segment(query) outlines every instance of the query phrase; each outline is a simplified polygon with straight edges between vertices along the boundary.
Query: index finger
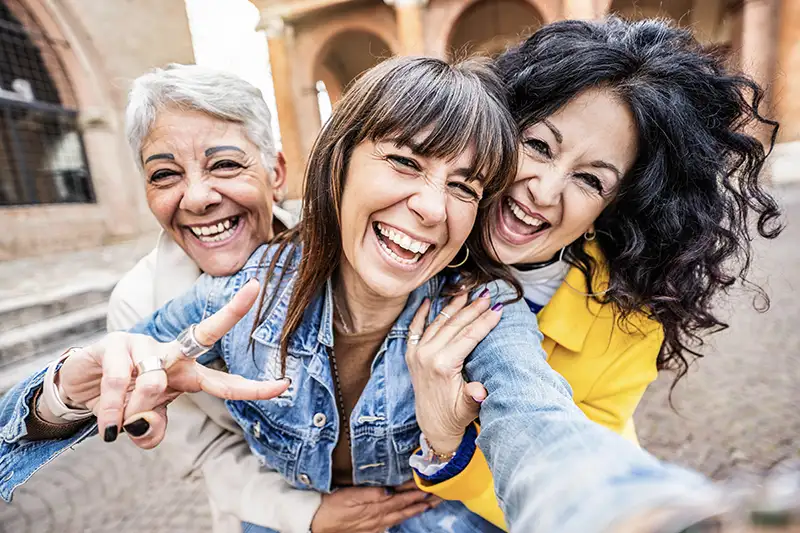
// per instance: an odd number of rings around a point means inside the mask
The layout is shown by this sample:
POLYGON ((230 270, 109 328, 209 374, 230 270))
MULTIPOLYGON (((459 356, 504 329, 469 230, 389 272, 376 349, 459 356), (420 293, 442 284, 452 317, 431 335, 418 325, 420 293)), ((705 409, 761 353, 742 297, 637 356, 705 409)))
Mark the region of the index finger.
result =
POLYGON ((260 285, 256 279, 251 279, 237 292, 229 302, 214 314, 197 324, 194 331, 195 339, 204 346, 212 346, 239 322, 249 311, 258 297, 260 285))

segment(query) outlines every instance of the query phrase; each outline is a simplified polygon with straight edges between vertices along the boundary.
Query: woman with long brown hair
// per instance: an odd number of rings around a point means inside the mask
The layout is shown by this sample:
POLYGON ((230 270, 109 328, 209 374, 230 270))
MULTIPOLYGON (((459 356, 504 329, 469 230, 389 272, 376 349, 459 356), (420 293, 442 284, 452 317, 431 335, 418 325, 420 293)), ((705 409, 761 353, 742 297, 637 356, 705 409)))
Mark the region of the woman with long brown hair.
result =
MULTIPOLYGON (((513 180, 517 148, 516 127, 506 108, 502 85, 487 61, 471 60, 453 65, 429 58, 400 58, 384 62, 364 75, 348 92, 321 133, 309 160, 303 222, 257 250, 237 274, 216 278, 204 274, 189 292, 167 304, 131 332, 111 335, 93 346, 72 351, 55 370, 61 403, 90 410, 96 415, 67 438, 33 442, 24 422, 32 408, 50 416, 48 405, 36 401, 46 372, 31 376, 2 400, 1 489, 4 498, 49 459, 98 430, 110 442, 128 417, 153 409, 184 391, 205 390, 227 399, 230 412, 242 428, 254 454, 296 488, 328 492, 347 485, 395 487, 411 479, 409 459, 419 440, 412 383, 405 360, 406 347, 421 344, 431 356, 438 345, 459 356, 472 353, 465 366, 468 377, 485 385, 489 393, 482 410, 482 444, 512 528, 530 532, 533 521, 549 531, 596 531, 669 498, 671 505, 713 503, 717 494, 702 477, 662 464, 610 432, 588 421, 573 403, 567 383, 546 364, 535 319, 504 269, 488 253, 488 227, 473 222, 513 180), (579 491, 569 492, 557 469, 567 464, 592 473, 579 491), (443 309, 450 295, 472 291, 474 301, 452 317, 443 309), (420 305, 430 305, 426 338, 410 324, 420 305), (217 374, 200 365, 198 361, 224 360, 229 374, 217 374)), ((446 502, 390 529, 397 532, 490 531, 497 529, 456 502, 446 502)))

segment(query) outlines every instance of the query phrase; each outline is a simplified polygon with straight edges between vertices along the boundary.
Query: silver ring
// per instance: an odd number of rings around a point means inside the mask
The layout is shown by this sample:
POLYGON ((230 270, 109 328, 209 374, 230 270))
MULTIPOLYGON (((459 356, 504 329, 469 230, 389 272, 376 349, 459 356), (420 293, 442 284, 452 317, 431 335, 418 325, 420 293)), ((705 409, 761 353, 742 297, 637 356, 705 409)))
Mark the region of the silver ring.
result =
POLYGON ((136 364, 136 368, 139 376, 140 376, 148 372, 163 370, 165 369, 165 365, 163 360, 159 357, 155 356, 151 356, 143 359, 136 364))
POLYGON ((194 331, 197 324, 192 324, 179 335, 176 340, 180 345, 181 353, 186 357, 193 359, 195 359, 209 351, 214 346, 205 346, 197 341, 194 331))
POLYGON ((443 316, 448 320, 452 318, 452 316, 444 311, 443 310, 438 313, 443 316))
POLYGON ((418 334, 409 334, 407 339, 409 344, 415 345, 419 344, 419 342, 421 339, 422 335, 418 334))

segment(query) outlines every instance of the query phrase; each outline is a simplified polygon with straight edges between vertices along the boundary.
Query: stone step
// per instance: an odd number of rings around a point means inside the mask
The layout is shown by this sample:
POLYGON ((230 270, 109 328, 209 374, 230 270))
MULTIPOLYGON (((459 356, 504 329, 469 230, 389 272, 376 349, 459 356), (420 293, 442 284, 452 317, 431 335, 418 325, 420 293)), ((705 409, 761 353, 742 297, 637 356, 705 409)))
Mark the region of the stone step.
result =
POLYGON ((15 385, 35 373, 44 368, 52 361, 56 359, 69 348, 75 346, 86 346, 101 339, 104 333, 99 334, 95 333, 89 335, 73 337, 69 342, 58 345, 53 345, 53 349, 48 349, 41 353, 19 361, 15 364, 5 366, 0 369, 0 395, 4 394, 15 385))
POLYGON ((106 328, 106 321, 107 303, 104 301, 93 305, 0 333, 0 373, 4 373, 8 367, 22 364, 34 357, 50 354, 52 356, 58 355, 56 351, 61 347, 65 349, 73 345, 81 345, 77 342, 81 339, 104 332, 106 328))
POLYGON ((35 325, 65 315, 108 302, 110 294, 116 282, 116 277, 108 277, 89 284, 73 285, 50 291, 43 294, 28 295, 0 301, 0 334, 35 325))

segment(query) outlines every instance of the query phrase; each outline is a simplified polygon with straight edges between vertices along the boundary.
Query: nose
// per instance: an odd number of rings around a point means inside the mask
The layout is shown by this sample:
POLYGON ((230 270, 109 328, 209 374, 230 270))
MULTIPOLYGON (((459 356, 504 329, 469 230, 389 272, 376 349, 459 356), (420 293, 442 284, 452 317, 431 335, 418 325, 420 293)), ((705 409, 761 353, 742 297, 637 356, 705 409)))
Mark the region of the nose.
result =
POLYGON ((199 177, 188 177, 188 184, 180 203, 180 208, 189 212, 200 215, 206 213, 209 209, 222 202, 222 197, 206 180, 199 177))
POLYGON ((445 222, 447 218, 447 212, 446 208, 447 200, 447 195, 441 186, 434 183, 424 183, 419 191, 409 197, 407 204, 409 208, 418 218, 423 225, 432 226, 445 222))
POLYGON ((544 169, 540 169, 527 183, 528 191, 535 204, 544 207, 557 205, 560 201, 566 183, 566 179, 555 167, 549 167, 544 169))

